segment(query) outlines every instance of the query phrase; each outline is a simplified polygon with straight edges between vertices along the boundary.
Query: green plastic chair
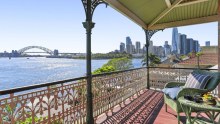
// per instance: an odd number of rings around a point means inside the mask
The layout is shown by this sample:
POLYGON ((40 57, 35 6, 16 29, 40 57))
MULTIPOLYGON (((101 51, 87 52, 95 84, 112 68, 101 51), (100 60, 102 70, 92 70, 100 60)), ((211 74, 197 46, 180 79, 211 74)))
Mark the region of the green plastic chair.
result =
MULTIPOLYGON (((220 81, 220 72, 214 72, 202 70, 194 70, 193 73, 201 74, 205 75, 209 75, 212 76, 212 77, 207 84, 205 88, 205 89, 186 88, 181 89, 178 93, 176 99, 178 99, 180 97, 185 95, 185 94, 189 95, 202 94, 213 91, 218 85, 220 81)), ((180 118, 179 114, 183 111, 178 100, 174 100, 169 97, 168 95, 164 94, 165 111, 167 112, 167 105, 173 109, 173 110, 177 112, 177 114, 178 124, 180 124, 180 118)), ((165 85, 165 88, 170 88, 180 86, 184 86, 185 84, 186 83, 174 82, 170 82, 165 85)))

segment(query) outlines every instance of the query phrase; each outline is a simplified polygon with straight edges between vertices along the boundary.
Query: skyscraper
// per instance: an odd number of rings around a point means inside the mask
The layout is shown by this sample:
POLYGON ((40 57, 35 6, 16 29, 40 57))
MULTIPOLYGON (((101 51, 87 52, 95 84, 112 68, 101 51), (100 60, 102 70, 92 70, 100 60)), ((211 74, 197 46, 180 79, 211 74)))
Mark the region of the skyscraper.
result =
POLYGON ((186 41, 185 45, 184 46, 184 54, 187 55, 190 51, 190 43, 191 39, 187 38, 186 41))
POLYGON ((169 44, 168 45, 168 41, 165 41, 164 48, 164 52, 165 56, 167 56, 171 54, 171 48, 169 44))
POLYGON ((173 53, 177 53, 178 51, 178 38, 179 40, 178 36, 179 38, 178 29, 177 28, 173 28, 172 35, 172 51, 173 53))
POLYGON ((131 39, 128 35, 128 37, 126 37, 126 52, 130 54, 134 53, 133 52, 133 48, 131 39))
POLYGON ((179 46, 180 52, 180 54, 185 54, 184 51, 186 48, 185 49, 186 45, 185 47, 186 41, 187 36, 185 34, 181 34, 180 37, 179 41, 180 47, 179 46))
POLYGON ((177 53, 180 54, 181 46, 180 40, 181 34, 182 33, 178 33, 177 46, 177 53))
POLYGON ((128 45, 132 44, 131 38, 128 36, 126 38, 126 45, 128 45))
POLYGON ((148 49, 149 53, 153 53, 153 41, 149 41, 149 48, 148 49))
POLYGON ((125 50, 125 43, 122 43, 121 41, 120 46, 120 51, 122 54, 125 50))
POLYGON ((190 46, 189 44, 190 48, 189 52, 195 51, 195 47, 193 46, 195 46, 194 41, 191 37, 189 42, 190 44, 190 46))
POLYGON ((198 40, 194 40, 194 48, 195 52, 199 52, 199 44, 198 40))
POLYGON ((140 53, 141 49, 141 45, 139 41, 137 41, 136 44, 136 52, 139 53, 140 53))
POLYGON ((132 44, 128 44, 130 45, 126 45, 126 52, 130 54, 132 54, 133 47, 132 44))
POLYGON ((132 54, 135 53, 136 49, 135 50, 135 45, 132 45, 132 54))
POLYGON ((206 41, 205 44, 205 46, 210 46, 210 41, 206 41))

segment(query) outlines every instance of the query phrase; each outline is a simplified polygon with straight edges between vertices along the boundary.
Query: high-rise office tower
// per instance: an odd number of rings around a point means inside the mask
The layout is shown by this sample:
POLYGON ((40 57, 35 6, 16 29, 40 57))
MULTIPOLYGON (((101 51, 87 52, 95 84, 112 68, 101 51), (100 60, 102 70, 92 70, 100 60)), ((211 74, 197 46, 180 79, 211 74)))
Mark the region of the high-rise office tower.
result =
POLYGON ((148 47, 149 53, 153 53, 153 41, 149 41, 149 49, 148 47))
POLYGON ((198 52, 202 51, 201 50, 200 44, 198 44, 198 52))
POLYGON ((181 48, 180 50, 181 45, 180 41, 181 33, 178 33, 177 46, 177 53, 180 54, 180 52, 181 48))
POLYGON ((178 51, 178 38, 179 40, 178 36, 179 38, 178 29, 177 28, 173 28, 172 35, 172 51, 173 53, 177 53, 178 51))
POLYGON ((185 34, 181 34, 179 38, 180 50, 180 54, 184 54, 184 42, 183 42, 185 38, 184 35, 185 34))
POLYGON ((165 56, 167 56, 171 54, 171 48, 169 44, 168 45, 168 41, 165 41, 164 48, 164 52, 165 56))
POLYGON ((184 51, 186 48, 185 49, 186 40, 187 36, 185 34, 181 34, 180 37, 179 41, 180 47, 179 46, 180 52, 180 54, 185 54, 184 51))
POLYGON ((195 52, 199 52, 199 44, 198 40, 194 40, 194 48, 195 52))
POLYGON ((132 54, 133 50, 132 42, 130 37, 128 37, 130 36, 126 37, 126 52, 130 54, 132 54))
POLYGON ((128 44, 130 45, 126 45, 126 52, 130 54, 132 54, 133 48, 132 44, 128 44))
POLYGON ((126 45, 128 45, 132 44, 131 38, 128 36, 126 38, 126 45))
POLYGON ((120 46, 120 51, 121 53, 125 51, 125 43, 122 43, 121 41, 120 46))
POLYGON ((210 41, 206 41, 205 44, 205 46, 210 46, 210 41))
POLYGON ((190 46, 189 44, 190 48, 189 52, 195 51, 195 44, 193 39, 191 37, 189 43, 190 41, 190 46))
POLYGON ((141 45, 139 41, 137 41, 136 44, 136 53, 140 53, 141 49, 141 45))
POLYGON ((193 40, 188 38, 187 37, 186 42, 184 46, 184 53, 186 56, 189 52, 190 54, 190 41, 193 40))
POLYGON ((132 45, 132 54, 135 53, 136 49, 135 50, 135 45, 132 45))

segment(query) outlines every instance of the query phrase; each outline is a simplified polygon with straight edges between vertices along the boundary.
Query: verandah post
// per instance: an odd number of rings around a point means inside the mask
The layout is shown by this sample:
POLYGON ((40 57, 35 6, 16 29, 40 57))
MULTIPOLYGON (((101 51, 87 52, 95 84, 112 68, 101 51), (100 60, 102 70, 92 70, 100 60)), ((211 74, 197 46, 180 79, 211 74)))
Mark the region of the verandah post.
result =
POLYGON ((146 60, 147 74, 147 89, 150 89, 150 79, 149 64, 149 49, 150 41, 151 37, 157 32, 162 30, 161 29, 159 30, 148 30, 143 28, 144 32, 145 30, 146 42, 145 46, 146 48, 146 60))
POLYGON ((87 86, 87 92, 86 96, 87 100, 86 107, 87 112, 86 119, 86 123, 89 124, 94 124, 93 109, 93 100, 92 87, 92 83, 91 62, 91 41, 92 27, 93 29, 95 25, 96 24, 92 22, 92 18, 95 8, 100 4, 105 2, 101 0, 81 0, 85 10, 86 16, 86 20, 87 21, 83 22, 83 26, 86 30, 86 68, 87 86))
POLYGON ((149 72, 149 57, 148 59, 149 55, 149 41, 150 43, 149 39, 150 41, 149 36, 148 30, 143 30, 145 31, 146 41, 145 48, 146 46, 146 60, 147 74, 147 89, 150 89, 150 85, 149 72))

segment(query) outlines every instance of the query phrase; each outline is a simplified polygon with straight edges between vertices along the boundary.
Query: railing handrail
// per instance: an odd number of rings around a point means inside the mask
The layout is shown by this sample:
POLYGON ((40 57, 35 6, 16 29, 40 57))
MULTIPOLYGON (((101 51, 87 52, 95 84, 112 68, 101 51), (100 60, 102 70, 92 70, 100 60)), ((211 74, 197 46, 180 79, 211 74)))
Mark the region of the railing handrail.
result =
MULTIPOLYGON (((62 84, 73 81, 79 80, 86 79, 86 76, 82 76, 84 77, 81 77, 70 79, 59 81, 52 82, 46 83, 37 84, 26 86, 13 88, 4 90, 0 90, 0 95, 5 95, 18 92, 21 92, 34 89, 45 87, 53 85, 62 84)), ((107 73, 98 74, 92 75, 92 77, 105 76, 103 75, 107 76, 106 75, 116 74, 124 72, 132 71, 146 68, 148 67, 140 67, 141 68, 135 68, 126 70, 118 71, 111 72, 107 73)), ((161 67, 149 67, 150 68, 168 69, 179 69, 194 70, 199 68, 177 68, 161 67)), ((205 69, 200 68, 200 70, 219 70, 217 69, 205 69)))
MULTIPOLYGON (((4 90, 0 90, 0 95, 5 95, 13 93, 27 91, 27 90, 31 90, 35 89, 49 86, 53 85, 62 84, 73 81, 79 80, 86 79, 86 76, 82 76, 84 77, 81 77, 70 79, 59 81, 51 82, 47 83, 43 83, 31 85, 28 86, 18 87, 13 88, 4 90)), ((96 77, 106 75, 116 74, 120 73, 125 72, 136 70, 145 68, 147 67, 143 67, 139 68, 135 68, 121 71, 116 71, 107 73, 99 74, 92 75, 92 77, 96 77)))
POLYGON ((148 68, 153 68, 166 69, 178 69, 191 70, 199 70, 197 69, 202 70, 217 70, 219 69, 215 69, 201 68, 182 68, 168 67, 150 67, 148 68))
POLYGON ((107 75, 116 74, 124 72, 132 71, 146 68, 148 67, 139 67, 141 68, 136 68, 124 70, 111 72, 99 74, 92 75, 92 77, 95 77, 107 75))
POLYGON ((59 81, 58 81, 47 83, 36 84, 27 86, 13 88, 9 89, 3 90, 0 91, 0 95, 5 95, 13 93, 25 91, 39 88, 50 86, 54 85, 61 84, 68 82, 79 80, 86 79, 86 77, 79 77, 77 78, 70 79, 59 81))

